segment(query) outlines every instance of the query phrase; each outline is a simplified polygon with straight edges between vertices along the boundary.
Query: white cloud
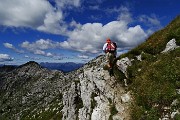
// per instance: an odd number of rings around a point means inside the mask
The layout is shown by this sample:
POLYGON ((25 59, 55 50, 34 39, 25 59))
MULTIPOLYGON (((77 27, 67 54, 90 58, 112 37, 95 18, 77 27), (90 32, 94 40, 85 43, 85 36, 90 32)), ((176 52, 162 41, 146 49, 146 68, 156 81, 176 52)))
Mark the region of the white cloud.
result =
POLYGON ((0 9, 0 25, 2 25, 12 27, 26 27, 50 33, 56 34, 65 35, 68 33, 67 28, 68 30, 68 25, 66 24, 69 24, 64 21, 64 14, 66 9, 76 7, 80 7, 81 3, 81 0, 55 0, 56 5, 54 6, 53 6, 46 0, 10 0, 12 1, 6 0, 1 0, 0 9))
MULTIPOLYGON (((132 26, 134 27, 130 27, 127 25, 133 21, 132 16, 127 7, 122 6, 118 8, 106 9, 110 12, 109 13, 115 12, 119 14, 116 21, 112 21, 104 25, 101 23, 88 23, 81 25, 78 24, 78 27, 76 27, 73 31, 69 32, 67 41, 64 41, 61 45, 63 48, 68 49, 77 50, 75 51, 90 53, 99 53, 102 51, 102 47, 104 43, 107 38, 110 38, 117 43, 118 47, 123 48, 131 47, 131 48, 136 46, 144 41, 147 36, 147 35, 140 25, 132 26)), ((74 22, 75 23, 77 24, 78 23, 74 22)))
POLYGON ((22 50, 20 50, 14 47, 12 44, 8 43, 3 43, 3 45, 7 48, 11 49, 18 53, 24 53, 24 51, 22 50))
POLYGON ((152 25, 154 25, 159 26, 160 24, 160 22, 156 16, 157 15, 146 16, 148 15, 142 15, 140 16, 139 17, 139 21, 142 22, 143 22, 151 26, 152 25))
POLYGON ((69 36, 68 40, 61 43, 61 45, 63 48, 76 50, 77 51, 91 53, 97 53, 101 52, 103 44, 107 38, 110 38, 117 43, 118 47, 130 47, 135 46, 144 41, 147 36, 145 32, 143 30, 140 25, 135 26, 133 27, 129 27, 128 29, 127 21, 126 21, 120 20, 122 21, 113 21, 103 25, 100 23, 87 23, 83 25, 81 25, 81 27, 76 29, 69 34, 69 36))
POLYGON ((142 15, 138 17, 140 23, 141 22, 145 24, 143 25, 147 25, 146 26, 150 28, 147 30, 148 35, 149 34, 151 34, 155 31, 160 29, 161 27, 162 29, 162 26, 158 18, 155 14, 153 14, 149 16, 145 15, 142 15))
POLYGON ((0 9, 0 20, 1 18, 0 25, 2 25, 12 27, 28 27, 34 29, 35 29, 46 32, 57 34, 65 34, 66 28, 66 26, 64 22, 63 21, 63 15, 62 10, 58 10, 54 7, 46 0, 10 0, 12 1, 6 0, 1 0, 0 9))
POLYGON ((129 23, 133 21, 131 13, 130 13, 128 8, 124 7, 121 7, 120 12, 118 13, 120 13, 118 17, 118 20, 125 21, 129 23))
POLYGON ((10 0, 12 1, 6 0, 1 0, 0 9, 0 20, 1 18, 0 24, 3 25, 9 26, 22 27, 28 27, 35 28, 39 26, 43 21, 45 16, 49 11, 53 11, 53 9, 51 5, 50 5, 48 1, 44 0, 10 0))
POLYGON ((121 5, 123 6, 110 8, 105 9, 105 12, 109 14, 115 14, 113 13, 117 14, 117 20, 119 21, 123 21, 129 23, 133 21, 132 16, 131 12, 130 14, 130 9, 126 6, 125 6, 121 5))
POLYGON ((37 49, 33 51, 35 53, 33 54, 42 55, 46 55, 45 51, 37 49))
POLYGON ((48 39, 48 40, 41 39, 39 40, 38 40, 34 42, 31 43, 27 41, 23 42, 20 46, 25 49, 28 50, 28 51, 38 55, 41 55, 49 57, 53 56, 55 55, 49 52, 46 53, 44 50, 53 49, 53 48, 57 48, 61 45, 60 44, 59 42, 54 42, 48 39))
POLYGON ((45 55, 49 57, 53 56, 53 54, 49 52, 45 55))
POLYGON ((14 48, 12 44, 8 43, 4 43, 3 45, 7 48, 11 48, 10 49, 14 48))
POLYGON ((13 57, 12 59, 8 54, 0 54, 0 62, 11 61, 13 61, 13 57))
POLYGON ((70 24, 69 24, 71 28, 78 28, 78 29, 82 27, 82 25, 81 24, 76 22, 77 21, 72 20, 70 24))
POLYGON ((61 11, 57 11, 57 12, 52 11, 52 12, 47 13, 45 16, 43 23, 44 24, 39 26, 38 25, 37 30, 41 31, 48 32, 55 34, 58 34, 65 35, 67 31, 67 26, 63 21, 63 15, 61 11))
POLYGON ((26 41, 21 44, 21 47, 31 51, 39 49, 40 50, 45 50, 50 48, 54 48, 57 47, 58 43, 59 42, 54 42, 48 39, 47 40, 41 39, 39 40, 38 40, 34 42, 30 43, 31 42, 26 41))
POLYGON ((78 55, 78 58, 83 59, 89 59, 89 56, 85 55, 78 55))
MULTIPOLYGON (((135 46, 142 42, 147 36, 147 35, 139 24, 133 27, 128 27, 128 23, 132 22, 132 17, 130 12, 128 8, 123 6, 119 7, 120 8, 106 9, 110 12, 114 12, 118 13, 117 20, 108 23, 104 25, 101 23, 90 23, 82 24, 78 23, 74 20, 68 25, 64 20, 64 11, 66 8, 79 7, 81 6, 82 0, 55 0, 56 6, 52 6, 47 0, 13 0, 11 1, 6 0, 1 1, 0 8, 0 25, 19 27, 28 27, 42 31, 48 32, 56 34, 65 35, 68 40, 61 43, 57 42, 54 42, 50 40, 46 40, 40 39, 35 42, 31 43, 26 41, 21 44, 21 47, 35 54, 47 56, 51 56, 54 54, 44 51, 52 48, 58 48, 63 47, 61 48, 69 49, 81 52, 94 53, 99 53, 102 51, 102 47, 104 43, 107 38, 111 38, 113 41, 117 42, 118 47, 130 47, 135 46), (71 31, 67 29, 71 27, 71 31)), ((145 17, 141 17, 142 22, 147 19, 151 23, 158 24, 158 21, 145 17)), ((11 49, 17 50, 12 44, 7 44, 4 46, 11 49)), ((99 4, 105 0, 98 0, 99 4)), ((98 9, 98 6, 93 6, 97 9, 98 9)))
POLYGON ((55 0, 56 3, 58 7, 63 8, 67 7, 70 8, 75 7, 79 7, 81 4, 81 0, 55 0))

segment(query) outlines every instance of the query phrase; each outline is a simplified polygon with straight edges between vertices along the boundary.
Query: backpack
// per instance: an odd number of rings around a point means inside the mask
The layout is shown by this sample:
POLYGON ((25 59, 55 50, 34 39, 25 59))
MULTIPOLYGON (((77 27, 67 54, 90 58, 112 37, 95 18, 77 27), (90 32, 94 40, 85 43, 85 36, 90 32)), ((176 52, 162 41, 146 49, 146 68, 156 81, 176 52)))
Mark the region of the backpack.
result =
POLYGON ((110 42, 112 43, 108 43, 106 48, 106 52, 115 52, 117 48, 117 46, 115 42, 110 42))

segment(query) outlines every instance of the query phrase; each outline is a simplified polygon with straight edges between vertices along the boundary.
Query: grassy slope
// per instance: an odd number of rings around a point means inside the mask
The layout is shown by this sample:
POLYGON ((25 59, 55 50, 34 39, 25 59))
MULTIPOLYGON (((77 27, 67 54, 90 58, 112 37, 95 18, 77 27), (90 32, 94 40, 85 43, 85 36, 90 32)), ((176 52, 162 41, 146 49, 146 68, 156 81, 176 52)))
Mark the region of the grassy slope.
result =
MULTIPOLYGON (((133 65, 128 68, 128 74, 130 83, 129 90, 133 90, 135 101, 135 105, 132 106, 132 119, 136 120, 140 119, 153 120, 157 120, 161 117, 164 112, 163 108, 166 106, 170 106, 174 99, 179 99, 180 102, 180 95, 177 94, 176 89, 180 89, 180 48, 178 48, 175 50, 164 54, 160 53, 165 49, 167 42, 173 38, 177 39, 176 40, 176 45, 180 46, 180 15, 176 19, 171 22, 168 26, 161 30, 156 32, 151 36, 147 40, 147 41, 125 54, 121 55, 118 59, 125 57, 134 58, 133 65), (134 57, 142 53, 142 62, 136 60, 134 57)), ((176 104, 178 105, 171 107, 169 112, 174 110, 172 109, 180 109, 180 104, 176 104)), ((124 76, 116 71, 116 75, 122 80, 124 76)), ((176 116, 176 120, 180 118, 179 116, 176 116)))

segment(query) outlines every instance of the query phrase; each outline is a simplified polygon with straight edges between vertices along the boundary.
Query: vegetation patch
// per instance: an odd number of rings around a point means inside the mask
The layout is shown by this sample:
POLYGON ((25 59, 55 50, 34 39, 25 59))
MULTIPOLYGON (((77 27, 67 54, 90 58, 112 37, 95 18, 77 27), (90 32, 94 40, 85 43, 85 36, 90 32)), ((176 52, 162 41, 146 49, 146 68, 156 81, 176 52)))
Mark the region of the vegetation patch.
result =
MULTIPOLYGON (((128 88, 130 90, 133 92, 135 103, 131 107, 132 111, 131 116, 133 120, 143 119, 148 120, 157 120, 163 116, 164 112, 164 107, 170 107, 169 113, 171 113, 174 109, 179 110, 180 102, 174 106, 171 106, 172 102, 176 99, 180 101, 180 95, 178 94, 176 89, 180 89, 180 51, 180 47, 174 50, 163 54, 160 52, 165 49, 167 42, 175 37, 176 44, 180 46, 180 15, 176 19, 171 22, 168 26, 161 30, 156 32, 151 36, 147 40, 147 41, 125 54, 124 54, 117 58, 120 59, 126 57, 134 60, 131 67, 130 65, 127 70, 128 78, 131 83, 128 88), (142 58, 142 61, 137 61, 136 56, 141 54, 142 58)), ((124 78, 121 72, 115 71, 115 75, 120 77, 118 77, 121 82, 124 78)), ((179 119, 179 115, 175 115, 175 119, 179 119)))
POLYGON ((62 111, 61 111, 63 107, 62 98, 62 94, 60 94, 60 95, 56 97, 46 106, 42 108, 37 106, 38 105, 34 105, 30 106, 30 108, 23 111, 22 115, 24 115, 21 118, 21 120, 51 120, 49 119, 56 120, 61 120, 63 116, 62 113, 62 111))

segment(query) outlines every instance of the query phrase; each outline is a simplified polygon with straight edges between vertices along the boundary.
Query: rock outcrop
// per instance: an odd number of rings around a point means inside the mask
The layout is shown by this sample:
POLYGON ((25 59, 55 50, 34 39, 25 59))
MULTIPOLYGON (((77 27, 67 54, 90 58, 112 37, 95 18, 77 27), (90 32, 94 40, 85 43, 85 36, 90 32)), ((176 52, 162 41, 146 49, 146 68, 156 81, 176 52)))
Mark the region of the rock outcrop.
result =
POLYGON ((127 93, 124 89, 121 84, 117 84, 115 78, 109 76, 108 71, 103 70, 103 66, 105 65, 104 56, 101 56, 94 60, 93 60, 86 65, 81 69, 82 73, 80 74, 79 75, 78 80, 75 81, 71 83, 71 86, 68 92, 69 93, 73 93, 74 96, 70 96, 65 92, 64 94, 66 103, 62 111, 69 111, 69 106, 73 112, 69 112, 69 116, 66 112, 64 112, 64 119, 68 118, 68 120, 72 120, 77 117, 81 120, 108 120, 109 118, 121 120, 128 120, 129 118, 129 105, 131 100, 130 95, 131 94, 125 94, 127 93), (75 104, 74 105, 70 104, 76 99, 74 98, 79 97, 81 100, 81 108, 75 104), (117 110, 116 114, 112 114, 112 109, 117 110), (78 116, 74 116, 77 115, 75 111, 76 111, 78 107, 79 109, 78 116))
POLYGON ((130 116, 129 115, 129 105, 131 102, 131 97, 130 92, 125 91, 121 84, 118 84, 115 77, 110 77, 107 71, 103 70, 103 66, 105 65, 105 56, 99 56, 99 57, 91 61, 78 70, 65 74, 59 71, 54 70, 52 71, 42 67, 35 62, 29 62, 16 68, 11 71, 7 72, 0 76, 1 83, 0 88, 0 114, 1 112, 0 119, 11 119, 15 120, 32 119, 40 119, 47 120, 51 119, 74 120, 78 119, 81 120, 107 120, 111 119, 118 120, 128 120, 130 116))
POLYGON ((176 40, 174 39, 170 40, 166 45, 166 48, 160 53, 165 53, 169 51, 171 51, 179 47, 179 46, 176 45, 176 40))

